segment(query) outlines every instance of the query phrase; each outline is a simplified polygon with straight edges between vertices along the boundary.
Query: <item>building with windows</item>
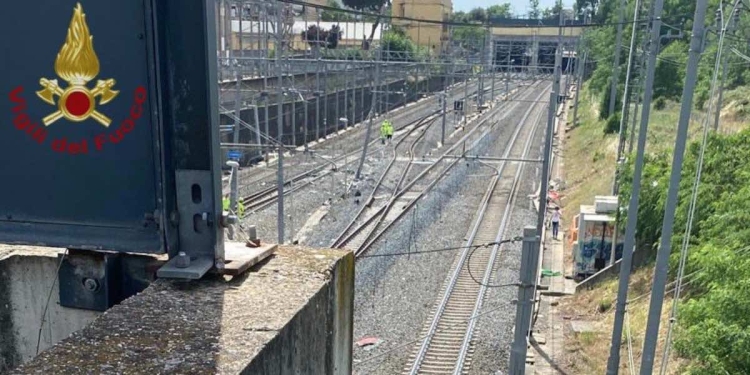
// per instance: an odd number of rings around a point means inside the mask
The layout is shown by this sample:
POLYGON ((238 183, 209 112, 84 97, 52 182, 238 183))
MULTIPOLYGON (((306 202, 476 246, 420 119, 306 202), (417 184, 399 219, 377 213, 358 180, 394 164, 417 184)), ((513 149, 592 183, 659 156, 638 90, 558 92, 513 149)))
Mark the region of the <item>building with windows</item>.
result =
MULTIPOLYGON (((403 17, 420 20, 448 22, 452 13, 452 0, 392 0, 392 15, 398 17, 403 17)), ((392 24, 403 29, 408 37, 420 46, 426 46, 435 53, 439 53, 443 51, 449 41, 449 31, 448 26, 442 24, 421 22, 411 20, 393 19, 392 24)))

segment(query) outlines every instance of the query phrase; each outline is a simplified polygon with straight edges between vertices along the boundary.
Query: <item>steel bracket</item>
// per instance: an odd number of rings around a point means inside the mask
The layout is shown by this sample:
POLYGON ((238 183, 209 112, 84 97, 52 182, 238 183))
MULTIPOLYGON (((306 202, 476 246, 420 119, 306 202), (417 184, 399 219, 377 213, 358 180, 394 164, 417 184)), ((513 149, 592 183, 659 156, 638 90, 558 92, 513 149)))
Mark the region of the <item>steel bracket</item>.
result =
POLYGON ((155 270, 160 262, 154 257, 120 253, 70 249, 67 254, 59 254, 60 264, 58 273, 60 306, 88 310, 103 311, 144 290, 155 278, 155 270))

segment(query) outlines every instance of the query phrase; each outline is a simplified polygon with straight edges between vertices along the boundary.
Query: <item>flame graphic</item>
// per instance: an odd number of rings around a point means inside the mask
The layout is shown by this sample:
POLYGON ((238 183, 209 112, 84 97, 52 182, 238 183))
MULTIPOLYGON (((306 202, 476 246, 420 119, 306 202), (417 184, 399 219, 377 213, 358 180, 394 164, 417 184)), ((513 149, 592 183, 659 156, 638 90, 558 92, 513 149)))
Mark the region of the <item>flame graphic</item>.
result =
POLYGON ((85 21, 85 17, 82 6, 78 3, 75 9, 67 34, 65 43, 58 54, 55 63, 55 72, 62 78, 73 85, 83 85, 98 75, 100 67, 99 62, 93 47, 93 38, 90 34, 88 26, 85 21))

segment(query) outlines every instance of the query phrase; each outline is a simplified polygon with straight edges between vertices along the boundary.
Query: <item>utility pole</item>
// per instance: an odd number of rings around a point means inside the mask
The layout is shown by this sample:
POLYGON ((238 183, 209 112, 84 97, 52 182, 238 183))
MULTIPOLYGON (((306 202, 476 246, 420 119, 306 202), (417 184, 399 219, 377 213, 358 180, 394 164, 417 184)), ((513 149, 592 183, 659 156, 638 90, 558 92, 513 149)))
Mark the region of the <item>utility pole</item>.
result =
POLYGON ((505 99, 506 101, 509 100, 509 82, 511 78, 511 57, 512 45, 512 41, 509 41, 508 48, 507 63, 506 70, 505 91, 506 98, 505 99))
POLYGON ((540 243, 540 238, 535 227, 531 226, 525 226, 523 234, 522 256, 520 274, 520 282, 516 304, 517 308, 514 336, 514 340, 511 349, 509 372, 510 375, 521 375, 525 374, 526 356, 528 343, 527 336, 530 326, 535 297, 535 285, 534 270, 538 265, 538 250, 540 243))
POLYGON ((315 137, 316 143, 320 138, 320 106, 321 98, 320 65, 321 60, 320 51, 320 30, 321 10, 318 8, 316 8, 317 17, 316 34, 316 39, 315 46, 313 49, 317 62, 315 65, 315 80, 316 90, 315 94, 316 102, 316 120, 315 125, 316 129, 315 133, 316 139, 315 137))
POLYGON ((278 244, 283 244, 285 235, 284 226, 284 174, 283 163, 284 153, 283 130, 283 82, 282 55, 284 50, 282 28, 282 11, 279 6, 277 9, 277 18, 276 33, 277 39, 275 47, 276 52, 275 60, 278 78, 277 97, 277 124, 278 132, 277 136, 278 144, 277 169, 277 218, 278 244))
POLYGON ((585 51, 583 55, 583 59, 580 65, 578 70, 576 98, 575 98, 573 118, 573 126, 577 126, 577 119, 579 98, 581 94, 582 87, 583 77, 585 73, 585 68, 587 57, 587 51, 585 51))
MULTIPOLYGON (((542 233, 547 206, 547 192, 549 188, 549 174, 551 165, 550 161, 552 152, 553 137, 556 107, 555 102, 558 96, 556 92, 553 91, 549 97, 549 103, 547 121, 547 127, 545 136, 545 140, 542 171, 541 176, 542 180, 541 181, 539 197, 539 212, 538 212, 536 229, 537 233, 542 233)), ((541 248, 536 250, 538 251, 542 249, 541 248)))
POLYGON ((235 95, 235 117, 233 133, 233 143, 238 145, 240 138, 240 119, 242 99, 241 94, 241 90, 242 80, 240 72, 238 67, 235 67, 236 90, 235 95))
POLYGON ((486 26, 482 45, 481 54, 481 59, 480 61, 481 69, 479 73, 478 96, 477 99, 478 107, 484 106, 484 73, 486 68, 487 54, 487 46, 489 39, 489 26, 486 26))
POLYGON ((646 75, 643 91, 644 95, 634 170, 631 196, 629 202, 627 224, 624 241, 623 253, 618 284, 618 293, 610 351, 607 366, 607 375, 616 375, 619 369, 620 357, 620 351, 625 311, 627 302, 627 295, 632 264, 639 203, 642 174, 651 101, 653 96, 653 85, 657 55, 659 47, 661 24, 661 18, 664 0, 654 0, 653 6, 650 13, 651 27, 649 50, 646 75))
MULTIPOLYGON (((714 132, 718 131, 719 127, 721 108, 723 97, 723 91, 725 83, 727 72, 728 58, 728 54, 725 56, 723 56, 721 82, 719 86, 719 90, 717 102, 716 107, 716 112, 714 122, 714 132)), ((734 31, 739 20, 739 8, 735 8, 731 16, 731 20, 726 32, 734 31)))
POLYGON ((623 160, 622 154, 624 149, 625 134, 625 130, 627 126, 627 119, 629 108, 629 86, 630 82, 631 68, 633 61, 634 51, 636 36, 638 13, 640 0, 636 0, 634 11, 634 17, 631 35, 630 47, 628 56, 625 85, 620 119, 616 161, 614 177, 613 181, 612 194, 618 197, 618 203, 613 231, 613 238, 611 247, 609 264, 613 266, 616 260, 616 251, 619 232, 619 225, 621 214, 619 207, 619 181, 623 160))
MULTIPOLYGON (((239 162, 232 160, 227 161, 227 165, 231 167, 230 184, 230 215, 235 215, 237 218, 237 222, 242 219, 239 215, 239 211, 237 210, 238 200, 238 196, 239 162)), ((228 229, 229 229, 228 237, 231 241, 235 239, 235 225, 230 225, 228 229)))
POLYGON ((704 23, 707 5, 707 0, 697 0, 686 72, 686 78, 684 86, 671 172, 662 228, 660 244, 658 250, 647 325, 640 371, 640 375, 650 375, 653 369, 656 346, 659 333, 660 320, 668 271, 674 221, 683 161, 692 106, 693 95, 697 79, 697 73, 704 33, 704 23))
POLYGON ((448 99, 448 94, 447 87, 445 84, 444 87, 442 105, 442 116, 441 139, 441 147, 445 144, 445 140, 446 120, 446 112, 447 112, 446 108, 448 99))
POLYGON ((470 79, 469 72, 473 72, 473 66, 469 63, 469 59, 466 58, 467 65, 468 67, 468 71, 464 71, 465 76, 464 83, 464 97, 463 102, 462 113, 464 117, 464 126, 468 122, 467 115, 469 103, 468 102, 468 87, 470 79))
POLYGON ((622 41, 622 33, 626 4, 626 0, 620 0, 617 29, 616 35, 613 68, 611 80, 610 95, 608 114, 609 117, 614 113, 617 93, 617 86, 619 79, 619 72, 620 56, 622 41))
MULTIPOLYGON (((631 67, 632 67, 635 53, 635 43, 637 35, 637 28, 636 24, 638 19, 640 0, 636 0, 634 10, 634 14, 628 58, 626 76, 621 115, 620 119, 618 143, 615 177, 613 185, 613 195, 617 195, 619 191, 619 173, 621 166, 622 158, 622 154, 624 150, 625 132, 628 122, 628 117, 630 102, 630 89, 631 67)), ((617 235, 615 230, 615 236, 617 235)))
MULTIPOLYGON (((372 95, 371 106, 369 113, 369 118, 368 123, 365 134, 365 139, 362 153, 357 170, 355 175, 355 179, 360 180, 362 170, 367 153, 368 146, 370 141, 371 133, 373 122, 373 111, 376 107, 377 101, 377 95, 376 91, 378 87, 377 85, 380 83, 380 65, 376 57, 375 66, 375 77, 371 91, 372 95)), ((380 51, 375 52, 379 55, 380 51)))

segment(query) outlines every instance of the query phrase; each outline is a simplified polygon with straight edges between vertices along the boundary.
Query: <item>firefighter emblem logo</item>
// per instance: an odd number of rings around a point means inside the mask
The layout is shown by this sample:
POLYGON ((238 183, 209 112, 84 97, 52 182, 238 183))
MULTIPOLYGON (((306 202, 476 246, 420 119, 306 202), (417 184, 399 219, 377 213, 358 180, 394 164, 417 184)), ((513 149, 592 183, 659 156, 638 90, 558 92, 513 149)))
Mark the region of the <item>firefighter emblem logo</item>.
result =
POLYGON ((40 84, 43 90, 37 91, 37 95, 45 102, 53 106, 57 106, 57 110, 43 118, 44 125, 48 126, 63 118, 75 122, 81 122, 91 118, 107 128, 112 123, 111 119, 96 109, 98 99, 98 105, 105 105, 114 99, 118 94, 113 88, 116 83, 114 79, 98 80, 94 88, 89 90, 88 84, 99 74, 100 67, 98 58, 93 47, 93 37, 89 32, 82 6, 78 3, 75 9, 67 34, 65 42, 57 56, 54 66, 56 75, 68 83, 66 88, 61 87, 56 79, 40 78, 40 84))

